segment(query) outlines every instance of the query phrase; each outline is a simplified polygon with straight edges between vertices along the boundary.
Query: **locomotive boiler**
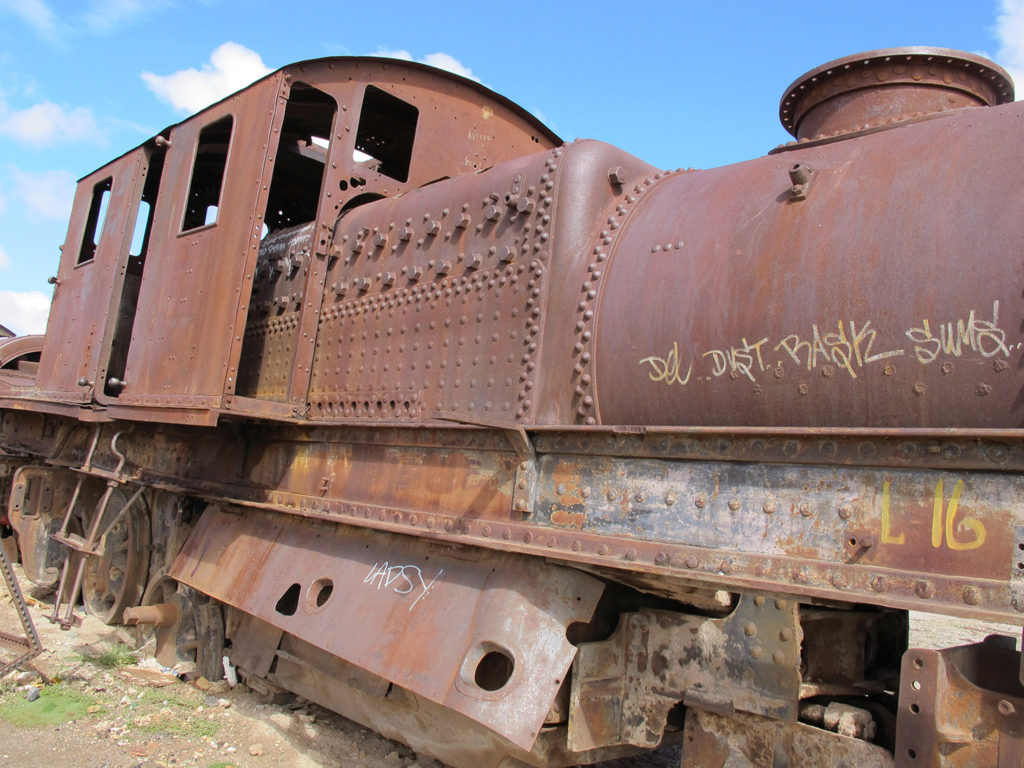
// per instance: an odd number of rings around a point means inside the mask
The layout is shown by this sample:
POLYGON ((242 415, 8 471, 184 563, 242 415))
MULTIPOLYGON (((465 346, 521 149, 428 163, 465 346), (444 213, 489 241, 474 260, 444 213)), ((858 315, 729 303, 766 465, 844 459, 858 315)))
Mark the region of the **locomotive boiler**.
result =
POLYGON ((228 663, 255 689, 297 693, 456 767, 572 766, 682 742, 682 766, 1019 766, 1024 755, 1024 673, 1014 637, 940 651, 908 648, 908 610, 1024 625, 1024 355, 1024 223, 1019 212, 1024 114, 1007 73, 978 56, 937 48, 901 48, 850 56, 811 71, 785 90, 779 115, 796 140, 757 159, 713 170, 662 171, 600 141, 564 142, 522 109, 476 83, 422 65, 372 58, 332 58, 291 64, 163 132, 79 181, 45 336, 0 339, 0 474, 7 517, 29 579, 57 590, 52 620, 71 627, 78 601, 106 623, 135 625, 163 663, 191 676, 219 677, 228 663))

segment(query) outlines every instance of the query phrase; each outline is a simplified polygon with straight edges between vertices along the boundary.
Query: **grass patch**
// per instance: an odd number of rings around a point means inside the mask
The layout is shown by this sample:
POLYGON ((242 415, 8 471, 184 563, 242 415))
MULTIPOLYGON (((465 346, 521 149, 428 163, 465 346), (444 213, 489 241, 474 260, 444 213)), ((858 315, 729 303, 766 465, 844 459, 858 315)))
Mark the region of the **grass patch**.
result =
POLYGON ((184 685, 153 689, 146 689, 132 703, 133 715, 129 718, 132 728, 144 733, 178 736, 208 738, 217 734, 221 725, 220 721, 208 719, 209 708, 197 709, 203 704, 204 694, 193 687, 184 685))
POLYGON ((218 761, 210 764, 207 768, 235 768, 235 764, 231 762, 225 761, 218 761))
POLYGON ((12 692, 0 704, 0 721, 19 727, 51 727, 61 725, 72 720, 77 720, 87 715, 88 707, 95 703, 95 698, 66 684, 43 686, 40 691, 40 698, 30 703, 21 692, 12 692))
POLYGON ((81 659, 85 661, 106 669, 115 669, 136 664, 138 661, 136 654, 126 645, 118 643, 102 653, 98 656, 94 656, 82 654, 78 654, 81 659))

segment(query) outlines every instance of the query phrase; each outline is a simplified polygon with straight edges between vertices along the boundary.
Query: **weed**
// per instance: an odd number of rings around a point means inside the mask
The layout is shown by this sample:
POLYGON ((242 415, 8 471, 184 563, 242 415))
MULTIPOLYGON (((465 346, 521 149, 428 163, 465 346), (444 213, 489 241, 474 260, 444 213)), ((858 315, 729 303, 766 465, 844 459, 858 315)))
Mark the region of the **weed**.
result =
POLYGON ((138 660, 136 655, 128 646, 118 643, 113 646, 98 656, 93 656, 82 654, 78 654, 81 659, 85 661, 107 669, 115 669, 136 664, 138 660))

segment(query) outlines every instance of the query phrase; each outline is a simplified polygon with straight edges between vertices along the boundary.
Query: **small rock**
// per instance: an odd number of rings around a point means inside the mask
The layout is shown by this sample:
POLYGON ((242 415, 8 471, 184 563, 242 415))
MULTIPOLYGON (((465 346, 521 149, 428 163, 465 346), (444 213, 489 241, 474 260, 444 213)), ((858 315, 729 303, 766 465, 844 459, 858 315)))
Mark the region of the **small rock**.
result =
POLYGON ((201 676, 192 681, 193 685, 197 688, 204 691, 210 690, 211 686, 210 681, 206 678, 201 676))
POLYGON ((231 707, 232 703, 228 699, 220 698, 216 702, 219 707, 226 709, 231 707))
POLYGON ((255 743, 250 745, 248 750, 250 755, 255 756, 259 756, 263 755, 265 751, 263 745, 259 743, 255 743))
POLYGON ((237 752, 237 748, 233 746, 230 746, 225 749, 225 752, 229 753, 233 753, 237 752))
POLYGON ((40 698, 40 691, 38 687, 30 685, 31 686, 26 686, 26 698, 30 703, 40 698))
POLYGON ((227 681, 223 680, 219 680, 211 683, 209 689, 211 693, 221 694, 226 693, 231 689, 227 681))

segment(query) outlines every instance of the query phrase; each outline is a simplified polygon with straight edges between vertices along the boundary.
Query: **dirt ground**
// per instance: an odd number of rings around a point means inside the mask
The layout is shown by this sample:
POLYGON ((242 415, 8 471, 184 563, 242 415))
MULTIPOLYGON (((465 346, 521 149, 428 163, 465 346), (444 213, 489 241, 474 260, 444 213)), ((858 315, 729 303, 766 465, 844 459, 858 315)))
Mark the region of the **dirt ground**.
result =
MULTIPOLYGON (((445 768, 436 762, 323 709, 300 700, 283 705, 266 703, 241 685, 231 689, 225 681, 184 683, 162 670, 155 661, 134 657, 118 632, 88 615, 80 626, 65 632, 45 618, 51 606, 30 597, 30 612, 46 650, 32 662, 32 669, 13 672, 0 681, 0 768, 46 765, 55 768, 152 768, 174 766, 205 768, 266 768, 283 765, 292 768, 445 768)), ((912 646, 939 647, 978 640, 995 631, 1020 636, 1020 629, 917 615, 912 617, 912 646)), ((680 763, 676 747, 642 757, 603 763, 600 768, 673 768, 680 763)), ((0 628, 20 632, 20 625, 5 587, 0 582, 0 628)), ((11 652, 3 651, 0 662, 12 658, 11 652)))

